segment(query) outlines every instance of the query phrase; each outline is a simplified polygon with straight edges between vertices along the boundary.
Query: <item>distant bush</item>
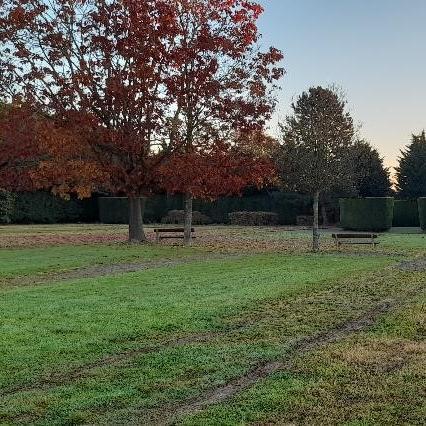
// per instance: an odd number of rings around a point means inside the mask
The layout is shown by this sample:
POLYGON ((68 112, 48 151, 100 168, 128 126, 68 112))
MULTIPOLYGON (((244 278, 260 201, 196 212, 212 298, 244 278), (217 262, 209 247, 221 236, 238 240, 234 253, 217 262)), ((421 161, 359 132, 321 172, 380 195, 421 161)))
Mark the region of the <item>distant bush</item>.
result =
POLYGON ((279 222, 279 217, 277 213, 269 212, 260 212, 240 211, 238 212, 234 212, 229 214, 229 222, 231 225, 248 226, 268 226, 277 225, 279 222))
POLYGON ((297 216, 296 224, 299 226, 313 226, 313 221, 314 217, 309 215, 299 215, 301 216, 297 216))
POLYGON ((419 198, 418 201, 419 214, 420 224, 422 230, 426 231, 426 198, 419 198))
POLYGON ((394 203, 394 199, 389 197, 374 197, 370 198, 348 198, 340 200, 341 226, 345 229, 357 231, 384 231, 389 229, 392 227, 394 203))
MULTIPOLYGON (((170 210, 166 216, 162 218, 161 222, 165 224, 184 224, 184 210, 170 210)), ((198 211, 192 211, 192 225, 207 225, 212 223, 212 220, 206 215, 198 211)))
POLYGON ((12 222, 13 213, 15 206, 15 195, 11 193, 6 191, 0 190, 0 223, 7 224, 12 222))
POLYGON ((395 200, 394 208, 393 227, 419 227, 419 217, 418 204, 417 200, 395 200))

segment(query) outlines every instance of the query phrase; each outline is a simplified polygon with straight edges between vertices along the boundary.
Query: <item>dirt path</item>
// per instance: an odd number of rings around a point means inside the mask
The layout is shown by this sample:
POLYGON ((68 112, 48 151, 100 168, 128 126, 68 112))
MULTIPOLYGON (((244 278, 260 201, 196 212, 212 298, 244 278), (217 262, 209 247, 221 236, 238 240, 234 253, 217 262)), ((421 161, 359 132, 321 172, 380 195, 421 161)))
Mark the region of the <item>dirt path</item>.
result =
POLYGON ((400 262, 398 266, 398 269, 405 271, 412 272, 426 272, 426 258, 418 258, 418 259, 400 262))
POLYGON ((144 262, 105 264, 84 267, 63 272, 55 272, 32 276, 16 277, 9 279, 5 279, 0 283, 0 287, 4 288, 36 285, 40 285, 77 279, 94 278, 117 275, 125 273, 137 272, 145 270, 166 267, 172 267, 198 261, 228 259, 231 255, 234 258, 242 257, 240 255, 222 254, 213 254, 209 253, 208 257, 204 256, 192 256, 175 260, 168 259, 154 260, 148 260, 144 262))

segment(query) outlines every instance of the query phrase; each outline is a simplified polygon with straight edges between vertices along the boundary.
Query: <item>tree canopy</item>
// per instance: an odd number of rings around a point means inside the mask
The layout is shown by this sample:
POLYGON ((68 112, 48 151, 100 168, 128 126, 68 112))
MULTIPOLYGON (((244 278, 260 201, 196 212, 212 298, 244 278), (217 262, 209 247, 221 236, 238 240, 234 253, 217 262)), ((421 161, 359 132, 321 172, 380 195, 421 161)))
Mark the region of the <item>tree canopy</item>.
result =
POLYGON ((357 140, 352 148, 352 155, 354 178, 354 189, 356 194, 362 197, 382 197, 389 196, 391 192, 390 172, 388 168, 384 166, 383 160, 378 151, 367 142, 363 140, 357 140))
POLYGON ((399 196, 405 198, 411 198, 426 197, 426 135, 424 130, 418 135, 412 135, 412 142, 405 148, 407 149, 401 151, 401 155, 399 159, 399 165, 396 169, 397 187, 399 196))
POLYGON ((313 245, 314 252, 319 249, 318 217, 318 205, 320 194, 329 191, 338 184, 342 185, 351 180, 352 172, 350 165, 350 156, 354 133, 353 121, 350 115, 346 110, 346 102, 335 90, 321 87, 314 87, 303 93, 292 106, 293 112, 281 126, 282 138, 277 158, 278 166, 283 186, 290 190, 308 193, 314 197, 314 222, 313 245))
MULTIPOLYGON (((175 189, 179 175, 186 181, 185 171, 200 169, 200 159, 212 155, 212 163, 225 154, 235 156, 231 161, 241 156, 235 144, 230 145, 240 132, 258 131, 270 116, 276 102, 272 94, 275 81, 281 77, 282 69, 276 66, 283 56, 274 47, 262 53, 257 47, 259 36, 256 22, 263 9, 255 2, 243 0, 116 0, 112 1, 72 0, 3 0, 0 12, 0 92, 8 102, 30 105, 32 113, 46 118, 46 124, 35 137, 43 141, 45 154, 40 165, 38 184, 52 187, 62 195, 75 191, 81 196, 88 196, 94 188, 129 197, 131 209, 138 216, 139 196, 152 194, 165 183, 172 182, 175 189), (176 164, 175 154, 179 159, 185 158, 185 165, 178 170, 167 166, 176 164), (163 179, 165 170, 174 175, 173 179, 163 179)), ((140 225, 135 226, 134 239, 144 239, 140 225)), ((215 185, 221 184, 229 175, 217 175, 215 185)), ((196 187, 195 192, 202 193, 202 189, 196 187)), ((205 175, 211 168, 200 172, 205 175)), ((255 143, 259 139, 247 138, 255 143)))

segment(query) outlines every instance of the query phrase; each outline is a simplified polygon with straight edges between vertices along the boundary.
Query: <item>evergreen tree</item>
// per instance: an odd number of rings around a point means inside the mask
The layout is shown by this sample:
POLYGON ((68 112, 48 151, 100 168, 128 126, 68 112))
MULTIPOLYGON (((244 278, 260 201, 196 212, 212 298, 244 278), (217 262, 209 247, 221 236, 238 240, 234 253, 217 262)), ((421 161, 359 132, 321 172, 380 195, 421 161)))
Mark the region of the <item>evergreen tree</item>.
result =
POLYGON ((346 103, 336 91, 320 87, 311 88, 299 97, 296 103, 292 105, 293 113, 281 126, 282 136, 282 142, 279 152, 277 164, 284 186, 291 191, 305 192, 313 196, 314 223, 313 230, 313 251, 319 251, 319 214, 318 209, 320 195, 328 192, 338 184, 343 185, 351 180, 353 174, 350 165, 350 156, 354 133, 353 121, 350 115, 346 110, 346 103))
POLYGON ((391 193, 390 170, 383 165, 383 160, 378 151, 367 142, 363 140, 358 140, 354 145, 352 149, 353 155, 354 183, 354 187, 357 194, 362 197, 382 197, 387 196, 391 193))
POLYGON ((412 142, 405 148, 407 149, 401 151, 401 155, 399 159, 399 166, 396 170, 397 183, 397 188, 399 196, 405 198, 411 198, 426 197, 426 137, 425 130, 418 135, 412 135, 412 142))

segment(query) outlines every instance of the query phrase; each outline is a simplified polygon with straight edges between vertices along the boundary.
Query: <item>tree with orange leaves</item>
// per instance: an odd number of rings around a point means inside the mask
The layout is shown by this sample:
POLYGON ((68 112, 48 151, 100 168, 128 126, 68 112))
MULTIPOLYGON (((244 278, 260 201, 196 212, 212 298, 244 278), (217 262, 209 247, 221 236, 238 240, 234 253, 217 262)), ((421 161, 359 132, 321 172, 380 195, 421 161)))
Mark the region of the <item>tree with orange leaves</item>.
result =
POLYGON ((256 23, 263 10, 257 2, 234 0, 230 1, 216 0, 184 0, 175 2, 178 8, 179 20, 176 27, 178 33, 172 71, 167 81, 168 94, 177 101, 170 139, 179 140, 179 149, 162 170, 166 190, 185 194, 185 225, 184 242, 189 245, 191 237, 192 201, 193 197, 209 198, 238 193, 247 185, 261 186, 270 181, 273 174, 273 166, 265 154, 265 142, 269 140, 263 134, 263 127, 273 112, 276 100, 274 94, 277 82, 283 74, 283 69, 278 66, 283 54, 274 47, 263 53, 255 46, 260 38, 256 23))
POLYGON ((282 56, 275 48, 264 54, 253 49, 259 37, 255 23, 262 9, 257 3, 245 0, 104 0, 94 2, 90 0, 1 0, 0 17, 0 93, 4 93, 7 100, 22 99, 40 116, 49 117, 39 139, 46 154, 40 164, 38 182, 62 193, 76 192, 81 196, 87 196, 96 187, 129 198, 129 241, 144 241, 140 196, 150 194, 158 188, 159 170, 172 161, 173 156, 191 158, 217 151, 221 147, 202 146, 202 133, 209 134, 209 141, 223 140, 223 134, 236 129, 243 131, 267 119, 274 101, 266 87, 282 75, 282 70, 273 66, 282 56))
POLYGON ((25 105, 20 105, 0 104, 0 190, 9 191, 20 191, 24 190, 31 191, 35 186, 32 178, 32 174, 37 168, 42 155, 34 136, 37 132, 38 120, 33 116, 25 105))

